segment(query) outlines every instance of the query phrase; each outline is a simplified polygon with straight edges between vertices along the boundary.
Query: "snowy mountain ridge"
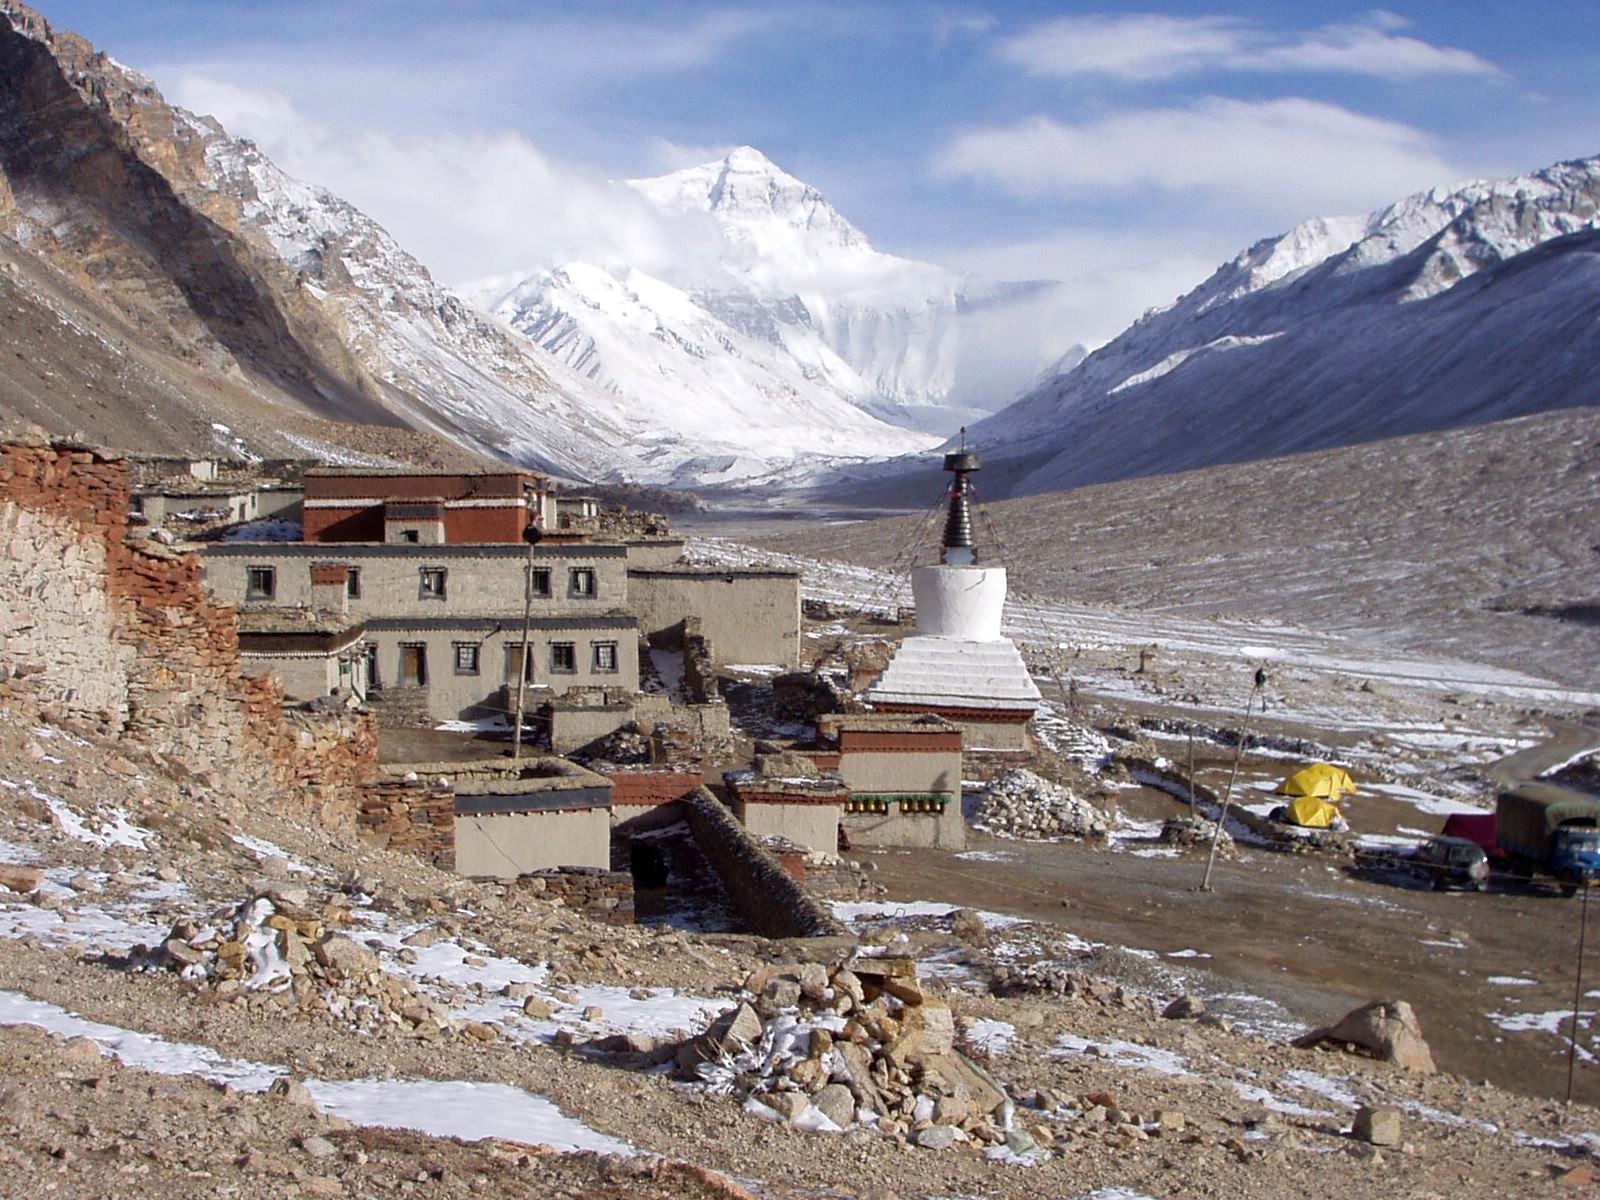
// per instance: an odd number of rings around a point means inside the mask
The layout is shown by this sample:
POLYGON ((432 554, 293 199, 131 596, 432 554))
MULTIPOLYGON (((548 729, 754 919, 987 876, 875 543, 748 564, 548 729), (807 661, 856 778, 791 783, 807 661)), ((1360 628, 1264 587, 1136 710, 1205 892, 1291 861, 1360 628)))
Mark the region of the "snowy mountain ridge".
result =
POLYGON ((1568 162, 1502 181, 1479 181, 1418 193, 1367 216, 1317 219, 1251 246, 1169 307, 1148 313, 1107 345, 971 431, 988 453, 1027 461, 1011 484, 1014 494, 1235 461, 1488 420, 1600 399, 1593 380, 1600 363, 1596 239, 1600 224, 1600 157, 1568 162))
MULTIPOLYGON (((1033 362, 1003 342, 996 327, 1047 296, 1052 284, 998 285, 967 279, 943 268, 881 252, 815 188, 783 170, 756 149, 744 145, 719 160, 658 177, 624 182, 669 218, 704 217, 721 235, 716 260, 684 264, 674 276, 649 282, 636 270, 616 269, 612 277, 637 297, 652 294, 667 302, 660 328, 678 330, 689 317, 679 303, 685 297, 702 312, 691 321, 709 341, 738 347, 742 362, 762 361, 814 396, 835 398, 906 429, 944 433, 994 410, 1019 393, 1069 346, 1052 344, 1033 362)), ((570 365, 581 352, 582 370, 645 407, 661 401, 641 394, 658 384, 643 365, 675 340, 658 338, 636 319, 624 327, 602 317, 594 301, 597 265, 579 263, 547 268, 522 277, 485 281, 465 293, 570 365), (588 294, 573 285, 580 277, 589 283, 588 294)), ((684 379, 685 362, 656 361, 657 374, 684 379)), ((898 437, 897 447, 927 445, 898 437)))

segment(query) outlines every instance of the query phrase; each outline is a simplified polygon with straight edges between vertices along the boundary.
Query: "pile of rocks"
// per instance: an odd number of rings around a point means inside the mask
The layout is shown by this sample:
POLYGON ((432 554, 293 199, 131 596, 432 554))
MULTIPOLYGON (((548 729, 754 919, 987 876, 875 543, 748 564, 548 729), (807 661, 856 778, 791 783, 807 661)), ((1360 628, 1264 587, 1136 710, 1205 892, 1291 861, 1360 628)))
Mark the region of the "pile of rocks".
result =
POLYGON ((956 1026, 948 1005, 928 994, 916 977, 914 960, 897 957, 856 957, 831 965, 763 966, 744 982, 754 999, 723 1015, 703 1034, 682 1044, 675 1053, 679 1076, 709 1084, 714 1090, 742 1095, 749 1113, 815 1130, 836 1131, 862 1126, 922 1148, 943 1150, 961 1142, 1001 1155, 1033 1156, 1043 1153, 1029 1133, 1012 1127, 1013 1106, 1000 1084, 956 1048, 956 1026))
POLYGON ((335 1022, 368 1033, 393 1033, 425 1039, 458 1034, 491 1041, 498 1035, 492 1027, 454 1021, 442 1007, 419 993, 409 979, 383 971, 372 949, 336 930, 351 923, 350 910, 336 901, 313 907, 305 887, 276 883, 236 905, 216 912, 208 920, 180 919, 159 947, 134 950, 135 964, 170 970, 214 993, 217 998, 266 1014, 279 1013, 335 1022))
POLYGON ((1232 858, 1235 853, 1235 841, 1225 829, 1218 835, 1216 822, 1196 816, 1171 816, 1163 824, 1160 835, 1160 842, 1186 850, 1198 849, 1209 852, 1213 837, 1217 838, 1217 849, 1219 857, 1232 858))
POLYGON ((976 827, 997 836, 1034 840, 1041 840, 1066 836, 1099 838, 1107 836, 1110 821, 1105 813, 1064 786, 1055 784, 1024 768, 1012 768, 992 780, 978 803, 974 820, 976 827))

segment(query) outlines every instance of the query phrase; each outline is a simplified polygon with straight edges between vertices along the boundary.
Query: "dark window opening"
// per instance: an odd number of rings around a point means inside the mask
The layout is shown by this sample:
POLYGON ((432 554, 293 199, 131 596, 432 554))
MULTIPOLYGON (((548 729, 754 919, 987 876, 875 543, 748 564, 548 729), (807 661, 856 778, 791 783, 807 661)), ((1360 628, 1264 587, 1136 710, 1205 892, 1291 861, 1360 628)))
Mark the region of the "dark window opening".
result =
POLYGON ((480 649, 480 643, 459 643, 454 643, 455 673, 459 675, 479 675, 480 649))
POLYGON ((548 598, 552 595, 551 570, 547 567, 532 567, 530 571, 530 587, 531 595, 536 598, 548 598))
POLYGON ((594 642, 592 646, 592 671, 599 673, 613 673, 618 671, 618 644, 614 642, 594 642))
POLYGON ((359 599, 361 595, 361 588, 360 569, 355 567, 349 567, 346 574, 346 594, 348 599, 359 599))
POLYGON ((575 643, 565 643, 551 643, 550 648, 550 669, 552 673, 576 673, 576 648, 575 643))
POLYGON ((420 572, 420 597, 426 599, 446 599, 446 570, 442 568, 423 568, 420 572))
POLYGON ((247 568, 247 579, 246 600, 269 600, 275 597, 275 568, 270 566, 252 566, 247 568))
POLYGON ((569 595, 576 597, 593 597, 596 593, 596 580, 594 570, 589 568, 571 568, 569 575, 569 595))

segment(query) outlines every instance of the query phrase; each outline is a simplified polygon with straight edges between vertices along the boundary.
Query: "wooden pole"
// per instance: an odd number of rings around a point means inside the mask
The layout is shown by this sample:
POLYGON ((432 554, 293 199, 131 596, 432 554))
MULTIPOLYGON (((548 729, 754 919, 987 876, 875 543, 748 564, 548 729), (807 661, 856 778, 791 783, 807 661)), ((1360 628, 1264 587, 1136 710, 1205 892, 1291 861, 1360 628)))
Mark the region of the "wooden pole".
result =
POLYGON ((1194 737, 1192 729, 1188 733, 1188 795, 1191 819, 1195 816, 1196 810, 1194 751, 1194 737))
POLYGON ((514 761, 520 758, 522 741, 526 685, 529 664, 531 621, 533 553, 533 541, 527 542, 527 556, 525 574, 525 600, 522 630, 522 639, 519 658, 512 756, 514 761))
POLYGON ((1582 886, 1582 896, 1580 914, 1580 935, 1578 944, 1577 961, 1571 1032, 1569 1040, 1565 1105, 1570 1109, 1574 1083, 1575 1062, 1582 995, 1583 962, 1586 937, 1586 924, 1589 887, 1585 882, 1582 886))
POLYGON ((1223 828, 1239 766, 1247 739, 1251 712, 1254 700, 1264 681, 1262 674, 1258 670, 1254 684, 1248 698, 1235 755, 1212 839, 1206 870, 1201 887, 1201 891, 1212 891, 1211 881, 1221 832, 1223 828))

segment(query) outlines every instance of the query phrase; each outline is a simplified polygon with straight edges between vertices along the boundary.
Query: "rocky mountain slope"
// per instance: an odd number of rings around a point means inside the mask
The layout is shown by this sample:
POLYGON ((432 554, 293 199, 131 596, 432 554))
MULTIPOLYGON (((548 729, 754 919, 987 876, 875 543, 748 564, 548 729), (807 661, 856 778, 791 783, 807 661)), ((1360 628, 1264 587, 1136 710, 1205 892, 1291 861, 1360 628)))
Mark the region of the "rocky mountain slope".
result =
MULTIPOLYGON (((1052 342, 1033 355, 1012 324, 1057 286, 1049 283, 985 284, 935 266, 882 253, 814 188, 784 171, 759 151, 745 145, 716 161, 655 178, 627 182, 668 217, 708 220, 716 258, 683 266, 671 281, 579 262, 469 289, 472 296, 566 362, 611 389, 647 404, 656 400, 658 375, 715 392, 732 383, 755 395, 770 391, 775 373, 817 405, 834 396, 909 429, 947 432, 1001 405, 1067 349, 1052 342), (626 295, 627 315, 617 313, 617 293, 626 295)), ((914 448, 903 436, 892 448, 914 448)))
POLYGON ((152 83, 11 0, 0 11, 0 257, 10 264, 4 286, 16 299, 8 318, 26 342, 0 369, 0 418, 95 435, 133 448, 340 457, 353 425, 419 431, 423 447, 444 444, 581 478, 688 484, 764 475, 810 455, 861 459, 925 444, 928 439, 898 431, 833 395, 805 394, 799 374, 777 371, 736 395, 660 390, 638 407, 446 291, 376 223, 335 196, 282 174, 251 142, 231 138, 215 123, 166 104, 152 83))
MULTIPOLYGON (((1600 158, 1556 165, 1528 176, 1420 193, 1365 218, 1317 220, 1251 247, 1169 308, 1146 316, 1105 347, 971 432, 995 465, 1007 463, 1003 491, 1013 495, 1291 453, 1500 419, 1600 400, 1600 158)), ((1337 488, 1338 482, 1319 473, 1306 486, 1337 488)))

